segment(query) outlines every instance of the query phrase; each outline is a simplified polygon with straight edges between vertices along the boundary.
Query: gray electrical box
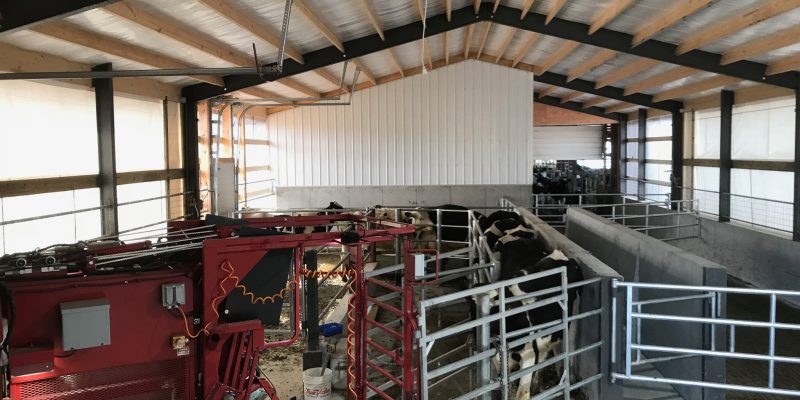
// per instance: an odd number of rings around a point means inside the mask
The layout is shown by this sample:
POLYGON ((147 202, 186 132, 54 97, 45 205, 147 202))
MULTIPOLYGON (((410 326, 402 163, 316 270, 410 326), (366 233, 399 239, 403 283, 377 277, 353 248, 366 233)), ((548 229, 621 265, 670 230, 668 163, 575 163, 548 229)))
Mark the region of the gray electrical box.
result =
POLYGON ((111 344, 110 333, 110 307, 108 302, 105 298, 60 303, 62 322, 62 331, 63 347, 65 351, 89 348, 107 345, 111 344))
POLYGON ((176 308, 181 305, 185 304, 185 285, 182 283, 171 283, 169 284, 162 284, 162 304, 166 309, 176 308))

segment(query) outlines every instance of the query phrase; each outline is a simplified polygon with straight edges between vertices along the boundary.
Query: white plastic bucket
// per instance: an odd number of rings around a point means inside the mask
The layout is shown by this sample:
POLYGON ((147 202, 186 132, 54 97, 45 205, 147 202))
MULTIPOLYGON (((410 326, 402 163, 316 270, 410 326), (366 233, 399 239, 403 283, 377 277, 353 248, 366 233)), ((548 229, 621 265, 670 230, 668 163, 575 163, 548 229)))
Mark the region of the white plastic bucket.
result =
POLYGON ((332 378, 331 380, 333 388, 339 390, 344 390, 347 386, 347 354, 335 353, 331 355, 330 364, 330 368, 332 371, 332 378))
POLYGON ((322 376, 320 376, 321 368, 319 367, 307 369, 303 373, 304 395, 305 400, 331 400, 331 379, 332 373, 331 369, 326 368, 322 376))

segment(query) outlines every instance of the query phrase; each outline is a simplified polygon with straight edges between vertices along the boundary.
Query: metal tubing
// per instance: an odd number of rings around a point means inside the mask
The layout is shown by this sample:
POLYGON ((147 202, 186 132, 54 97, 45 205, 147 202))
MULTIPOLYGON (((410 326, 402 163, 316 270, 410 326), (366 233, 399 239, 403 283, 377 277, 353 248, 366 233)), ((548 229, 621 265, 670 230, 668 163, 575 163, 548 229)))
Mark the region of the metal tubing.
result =
POLYGON ((674 385, 680 385, 700 387, 716 389, 741 391, 755 393, 763 393, 790 396, 800 396, 800 391, 796 390, 779 389, 775 388, 771 389, 740 385, 720 383, 704 382, 656 377, 643 376, 639 375, 625 376, 618 374, 614 374, 619 378, 623 378, 631 381, 664 383, 674 385))
POLYGON ((632 332, 631 332, 633 293, 633 286, 626 286, 626 308, 625 351, 625 376, 631 376, 631 346, 632 332))
POLYGON ((705 323, 721 325, 734 325, 750 327, 769 328, 774 326, 776 329, 793 330, 800 330, 800 324, 775 323, 755 321, 738 320, 714 318, 692 317, 688 317, 672 315, 639 313, 633 313, 632 316, 636 318, 655 320, 700 323, 705 323))
POLYGON ((761 295, 767 295, 774 294, 778 296, 796 296, 800 297, 800 291, 776 290, 769 290, 744 288, 728 287, 695 286, 687 285, 678 285, 636 282, 630 282, 618 281, 616 286, 623 287, 632 286, 641 289, 654 289, 667 290, 692 291, 731 293, 761 295))
POLYGON ((718 357, 749 360, 766 361, 775 361, 783 363, 800 364, 800 357, 796 357, 768 355, 749 353, 732 353, 725 351, 716 351, 664 346, 635 344, 631 346, 634 349, 640 349, 646 351, 669 353, 700 355, 718 357))
POLYGON ((776 312, 776 303, 777 301, 775 293, 770 296, 770 321, 771 325, 769 328, 769 354, 770 358, 769 363, 769 367, 768 388, 774 388, 774 379, 775 357, 775 334, 776 312))

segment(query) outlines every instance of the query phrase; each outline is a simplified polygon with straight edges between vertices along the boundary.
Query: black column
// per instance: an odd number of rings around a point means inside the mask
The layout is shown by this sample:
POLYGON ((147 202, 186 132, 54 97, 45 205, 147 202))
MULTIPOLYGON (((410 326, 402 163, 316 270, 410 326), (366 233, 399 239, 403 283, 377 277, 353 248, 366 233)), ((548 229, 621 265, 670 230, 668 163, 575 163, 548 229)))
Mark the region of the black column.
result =
MULTIPOLYGON (((620 170, 621 160, 621 147, 619 133, 619 123, 615 124, 610 124, 607 126, 608 132, 608 139, 610 139, 611 147, 611 162, 609 174, 611 175, 607 185, 606 191, 613 193, 620 193, 620 187, 619 187, 621 180, 620 170)), ((610 156, 607 153, 606 156, 610 156)))
MULTIPOLYGON (((306 331, 307 347, 303 355, 303 370, 321 366, 323 353, 319 346, 319 311, 318 278, 305 278, 305 293, 306 321, 304 321, 306 331)), ((308 270, 317 270, 317 251, 307 251, 304 256, 304 264, 308 270)))
POLYGON ((646 193, 646 187, 644 182, 646 171, 645 167, 646 159, 646 132, 647 110, 642 108, 638 109, 638 179, 638 196, 643 197, 646 193))
POLYGON ((734 101, 734 91, 722 90, 720 99, 721 109, 720 142, 719 199, 719 222, 730 222, 730 203, 732 156, 732 112, 734 101))
MULTIPOLYGON (((684 116, 683 112, 672 112, 672 149, 671 200, 682 200, 683 172, 683 157, 684 137, 683 120, 684 116)), ((672 207, 677 209, 677 204, 673 204, 672 207)))
POLYGON ((795 93, 796 100, 795 113, 795 152, 794 173, 794 195, 793 218, 793 240, 800 241, 800 90, 796 90, 795 93))
MULTIPOLYGON (((98 151, 99 171, 97 182, 100 192, 101 204, 105 206, 101 212, 103 236, 118 233, 116 176, 115 153, 114 104, 113 93, 113 80, 109 78, 103 79, 93 79, 92 84, 95 90, 96 114, 98 141, 98 151)), ((93 71, 112 71, 112 66, 109 62, 92 68, 93 71)))
POLYGON ((188 218, 199 218, 198 210, 203 207, 200 202, 199 187, 199 165, 198 142, 198 126, 197 103, 192 101, 184 101, 181 106, 182 132, 183 180, 184 192, 189 193, 185 196, 184 207, 184 213, 188 218))
POLYGON ((618 138, 619 160, 619 193, 626 194, 627 186, 626 182, 627 168, 626 158, 628 157, 627 152, 627 119, 621 117, 618 121, 618 138))

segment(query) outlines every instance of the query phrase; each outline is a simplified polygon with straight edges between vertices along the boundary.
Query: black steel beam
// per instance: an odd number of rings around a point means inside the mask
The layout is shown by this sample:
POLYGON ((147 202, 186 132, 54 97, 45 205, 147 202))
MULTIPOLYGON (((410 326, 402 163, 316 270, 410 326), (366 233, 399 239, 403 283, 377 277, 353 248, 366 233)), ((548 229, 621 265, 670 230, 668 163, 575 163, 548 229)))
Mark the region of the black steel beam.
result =
POLYGON ((39 23, 45 22, 49 20, 62 18, 95 8, 104 6, 120 0, 52 0, 36 1, 4 0, 0 2, 0 34, 5 34, 31 27, 39 23))
POLYGON ((680 111, 683 107, 682 102, 672 100, 668 100, 657 102, 653 102, 653 96, 639 93, 628 95, 624 95, 624 89, 611 86, 607 86, 600 88, 596 88, 595 82, 579 79, 568 81, 567 76, 558 74, 551 72, 546 72, 536 76, 536 81, 573 90, 605 97, 635 104, 645 107, 659 109, 670 112, 675 112, 680 111))
MULTIPOLYGON (((671 200, 682 200, 683 196, 683 158, 684 136, 684 114, 681 112, 672 112, 672 131, 671 152, 672 156, 671 165, 672 170, 671 177, 671 200)), ((677 204, 673 204, 673 208, 677 208, 677 204)))
POLYGON ((200 201, 199 184, 199 164, 198 131, 198 124, 197 103, 190 101, 181 103, 182 139, 182 147, 183 167, 184 175, 183 180, 184 192, 188 193, 184 198, 184 214, 189 218, 195 219, 199 218, 199 209, 203 207, 200 201))
POLYGON ((644 42, 635 47, 631 47, 633 35, 603 28, 589 35, 589 25, 583 23, 554 18, 546 24, 546 15, 530 12, 521 20, 519 9, 501 5, 491 18, 493 22, 547 35, 656 60, 747 80, 792 89, 800 88, 800 73, 795 71, 766 76, 766 64, 743 60, 726 65, 719 65, 722 55, 700 50, 695 50, 676 56, 677 45, 652 39, 644 42))
MULTIPOLYGON (((116 168, 115 157, 115 133, 113 79, 107 78, 93 79, 92 82, 95 92, 99 171, 97 182, 100 192, 101 204, 105 206, 101 211, 102 227, 102 235, 109 235, 118 233, 116 168)), ((93 70, 108 71, 112 70, 112 65, 108 63, 93 67, 93 70)))
POLYGON ((795 93, 796 102, 795 111, 795 146, 794 177, 794 194, 793 217, 793 241, 800 241, 800 90, 796 90, 795 93))
POLYGON ((639 108, 637 120, 638 128, 637 136, 638 140, 637 144, 638 148, 638 155, 637 159, 638 164, 637 177, 638 183, 637 188, 639 197, 643 197, 646 193, 646 186, 644 182, 646 177, 646 146, 647 116, 647 109, 639 108))
MULTIPOLYGON (((288 59, 284 60, 283 69, 280 74, 268 76, 273 80, 303 73, 319 68, 336 64, 348 59, 352 59, 381 51, 386 49, 420 40, 423 33, 423 25, 421 21, 418 21, 384 31, 385 40, 381 39, 379 35, 374 34, 344 42, 345 54, 332 46, 303 54, 304 64, 288 59)), ((491 9, 491 4, 485 3, 476 16, 472 5, 453 11, 449 22, 445 13, 426 18, 425 36, 431 36, 463 27, 489 17, 491 9)), ((189 101, 198 101, 264 83, 258 75, 238 75, 225 77, 225 88, 209 84, 201 83, 186 87, 182 91, 182 96, 189 101)))
POLYGON ((569 101, 570 102, 561 103, 560 99, 550 96, 539 97, 537 93, 534 93, 534 101, 539 103, 557 107, 594 116, 608 119, 616 121, 623 117, 623 114, 619 113, 606 113, 604 108, 599 107, 591 107, 583 108, 581 103, 569 101))
POLYGON ((732 157, 732 113, 734 102, 734 91, 722 90, 720 96, 720 107, 721 111, 720 128, 720 157, 719 180, 719 205, 718 213, 720 222, 730 222, 730 203, 731 181, 732 157))

